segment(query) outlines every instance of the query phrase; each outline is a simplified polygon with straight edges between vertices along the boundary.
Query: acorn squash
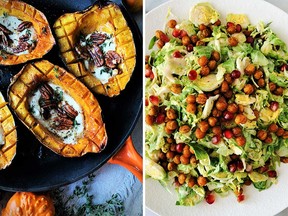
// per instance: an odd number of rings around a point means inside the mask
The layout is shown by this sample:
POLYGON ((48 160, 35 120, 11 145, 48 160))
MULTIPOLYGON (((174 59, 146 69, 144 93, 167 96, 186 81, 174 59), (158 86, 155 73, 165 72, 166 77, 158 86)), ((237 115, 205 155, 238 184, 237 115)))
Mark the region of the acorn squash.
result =
POLYGON ((26 61, 43 57, 47 52, 49 52, 55 43, 55 40, 53 36, 47 20, 44 14, 30 5, 26 3, 20 1, 14 0, 0 0, 0 65, 14 65, 26 62, 26 61))
POLYGON ((111 97, 119 95, 121 90, 125 88, 133 72, 136 62, 136 51, 132 33, 119 7, 112 3, 108 3, 104 6, 99 3, 92 6, 86 10, 81 12, 71 13, 62 15, 55 23, 53 27, 55 31, 57 41, 59 45, 62 58, 70 71, 95 93, 102 94, 111 97))
POLYGON ((25 65, 21 71, 15 75, 8 89, 9 104, 23 123, 29 128, 39 141, 56 153, 66 157, 78 157, 90 152, 97 153, 104 149, 107 143, 107 136, 105 126, 102 120, 101 109, 98 102, 91 92, 86 87, 71 74, 59 67, 45 60, 25 65))
POLYGON ((14 119, 10 111, 7 106, 3 96, 0 91, 0 170, 5 168, 10 165, 13 159, 16 154, 16 150, 17 134, 14 119))
POLYGON ((55 214, 55 209, 53 201, 48 195, 35 194, 30 192, 16 192, 9 200, 5 207, 2 211, 2 216, 26 216, 30 215, 37 216, 54 216, 55 214))

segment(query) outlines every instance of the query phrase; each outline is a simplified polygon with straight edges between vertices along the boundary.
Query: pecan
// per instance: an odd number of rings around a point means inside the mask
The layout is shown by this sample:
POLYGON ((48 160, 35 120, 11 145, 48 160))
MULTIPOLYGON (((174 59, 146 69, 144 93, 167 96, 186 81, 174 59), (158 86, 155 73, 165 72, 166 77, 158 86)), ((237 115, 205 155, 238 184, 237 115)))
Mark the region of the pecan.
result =
POLYGON ((21 22, 17 28, 17 31, 20 32, 21 32, 28 28, 32 26, 32 23, 28 21, 23 21, 22 24, 21 22))
POLYGON ((107 36, 105 34, 97 33, 99 32, 96 32, 92 33, 90 37, 90 41, 94 44, 99 45, 103 43, 104 43, 105 39, 106 41, 107 36))
POLYGON ((93 46, 88 48, 88 51, 90 55, 94 62, 95 66, 99 67, 103 65, 104 63, 104 59, 102 50, 98 47, 99 46, 94 45, 93 46))
POLYGON ((56 107, 57 105, 55 102, 49 99, 45 99, 41 98, 39 101, 39 103, 40 107, 44 109, 46 108, 51 110, 52 109, 56 107))
POLYGON ((78 114, 78 113, 73 107, 68 104, 65 104, 63 107, 63 109, 67 115, 69 117, 74 120, 78 114))
POLYGON ((68 118, 68 117, 65 111, 63 110, 59 107, 56 109, 57 115, 61 118, 68 118))
POLYGON ((12 49, 13 51, 13 53, 18 53, 28 50, 30 46, 30 44, 26 42, 22 42, 18 44, 18 46, 12 49))
POLYGON ((43 99, 47 99, 47 100, 53 97, 54 91, 52 87, 47 83, 43 83, 39 89, 42 97, 43 99))
POLYGON ((53 127, 58 130, 67 130, 72 128, 73 126, 73 121, 70 119, 58 117, 57 117, 52 120, 54 120, 54 124, 53 127))
POLYGON ((25 34, 19 37, 19 42, 24 42, 28 41, 30 37, 29 36, 28 34, 25 34))
POLYGON ((7 38, 5 34, 1 31, 0 32, 0 44, 4 46, 4 47, 8 47, 9 43, 7 38))
POLYGON ((80 57, 80 58, 85 59, 89 59, 89 57, 90 57, 86 47, 83 47, 79 45, 76 45, 75 48, 75 50, 80 57))
POLYGON ((121 57, 119 54, 114 51, 110 51, 112 50, 108 51, 105 55, 105 62, 108 67, 113 69, 114 68, 120 63, 121 63, 122 58, 121 57))
POLYGON ((3 25, 1 23, 0 25, 0 32, 1 30, 4 34, 8 34, 8 35, 13 33, 3 25))

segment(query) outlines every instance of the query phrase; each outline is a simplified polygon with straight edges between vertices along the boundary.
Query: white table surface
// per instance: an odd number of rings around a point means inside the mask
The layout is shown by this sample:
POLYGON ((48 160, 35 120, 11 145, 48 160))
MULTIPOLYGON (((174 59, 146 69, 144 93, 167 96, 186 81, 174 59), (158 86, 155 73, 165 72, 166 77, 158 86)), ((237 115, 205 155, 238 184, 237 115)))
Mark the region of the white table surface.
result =
MULTIPOLYGON (((158 1, 152 0, 146 0, 145 10, 146 14, 148 12, 159 5, 163 3, 169 1, 167 0, 156 0, 158 1)), ((288 13, 288 1, 286 0, 265 0, 268 2, 274 5, 283 10, 287 13, 288 13)), ((155 214, 153 211, 149 210, 146 206, 145 211, 145 216, 156 216, 159 214, 155 214)), ((275 216, 287 216, 288 214, 288 208, 287 208, 281 212, 275 216)), ((149 25, 147 22, 146 25, 149 25)), ((149 190, 148 188, 145 190, 149 190)), ((287 28, 287 26, 284 27, 287 28)))

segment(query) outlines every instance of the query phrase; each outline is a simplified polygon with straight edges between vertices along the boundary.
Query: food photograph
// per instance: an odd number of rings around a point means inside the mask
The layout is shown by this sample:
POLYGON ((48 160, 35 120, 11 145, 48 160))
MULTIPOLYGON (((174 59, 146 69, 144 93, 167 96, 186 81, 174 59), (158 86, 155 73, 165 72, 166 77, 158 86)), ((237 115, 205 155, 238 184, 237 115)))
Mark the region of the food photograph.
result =
POLYGON ((143 170, 142 166, 143 138, 143 123, 142 119, 143 101, 143 50, 142 46, 143 8, 143 0, 100 0, 68 1, 0 0, 0 179, 0 211, 2 216, 34 216, 47 215, 52 216, 143 215, 143 170))
POLYGON ((281 0, 253 0, 249 1, 237 0, 182 0, 162 1, 145 0, 145 35, 144 39, 145 71, 144 109, 145 193, 145 216, 200 215, 244 216, 254 215, 281 216, 288 215, 288 185, 288 46, 288 6, 281 0))

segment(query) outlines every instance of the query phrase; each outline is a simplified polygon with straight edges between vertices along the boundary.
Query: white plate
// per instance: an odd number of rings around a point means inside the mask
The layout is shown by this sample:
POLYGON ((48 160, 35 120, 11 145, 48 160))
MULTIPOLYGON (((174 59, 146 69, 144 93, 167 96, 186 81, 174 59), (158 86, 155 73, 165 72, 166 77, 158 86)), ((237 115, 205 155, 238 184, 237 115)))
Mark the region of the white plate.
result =
MULTIPOLYGON (((151 179, 147 179, 145 185, 145 202, 147 207, 156 213, 165 216, 179 215, 183 216, 187 215, 191 216, 195 215, 200 216, 204 215, 207 216, 236 216, 240 215, 251 216, 269 216, 277 214, 288 206, 288 164, 282 164, 277 170, 279 175, 277 184, 266 190, 260 192, 252 186, 244 187, 245 199, 242 203, 238 203, 236 198, 232 193, 227 197, 223 197, 217 196, 214 204, 210 205, 204 201, 193 207, 175 206, 177 198, 175 193, 171 194, 166 190, 156 181, 151 179)), ((223 0, 219 1, 213 0, 203 0, 210 3, 219 12, 223 22, 228 13, 242 13, 248 16, 252 24, 255 24, 262 20, 267 23, 272 21, 271 28, 278 36, 288 44, 288 15, 283 11, 271 4, 261 0, 223 0)), ((168 9, 171 8, 173 14, 182 19, 187 19, 190 8, 196 4, 203 1, 195 0, 174 0, 166 3, 148 13, 145 18, 146 22, 145 43, 146 43, 145 52, 149 54, 147 47, 151 38, 153 37, 157 29, 163 29, 166 19, 168 9)))

